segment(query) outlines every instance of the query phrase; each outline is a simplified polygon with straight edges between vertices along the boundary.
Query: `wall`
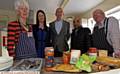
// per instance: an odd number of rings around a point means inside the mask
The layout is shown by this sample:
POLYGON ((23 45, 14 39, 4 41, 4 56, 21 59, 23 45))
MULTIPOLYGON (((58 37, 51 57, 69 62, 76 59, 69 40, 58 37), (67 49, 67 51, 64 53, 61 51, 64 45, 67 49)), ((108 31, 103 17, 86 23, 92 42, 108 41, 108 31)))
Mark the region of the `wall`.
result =
POLYGON ((15 11, 6 10, 0 9, 0 19, 4 19, 1 17, 5 17, 8 18, 9 21, 11 21, 16 19, 15 11))
POLYGON ((103 10, 104 11, 106 11, 110 9, 116 7, 114 6, 120 5, 120 0, 105 0, 105 1, 94 8, 90 10, 85 13, 79 15, 85 18, 89 18, 93 16, 91 16, 92 14, 92 13, 94 10, 99 8, 103 10))
MULTIPOLYGON (((47 24, 48 24, 53 21, 55 20, 55 14, 52 14, 45 12, 46 16, 46 20, 47 24)), ((34 20, 34 25, 36 22, 36 15, 37 11, 35 9, 34 14, 34 18, 33 16, 34 20)))
POLYGON ((2 37, 1 34, 1 30, 0 32, 0 56, 2 56, 2 48, 1 37, 2 37))
MULTIPOLYGON (((8 56, 8 52, 6 46, 2 46, 2 56, 8 56)), ((1 37, 6 36, 7 36, 7 32, 5 31, 1 31, 1 37)), ((3 45, 3 38, 1 38, 1 45, 3 45)), ((6 40, 7 42, 7 37, 6 40)), ((5 42, 5 44, 6 44, 6 43, 5 42)))
POLYGON ((2 39, 3 41, 2 37, 4 36, 7 36, 7 31, 6 33, 7 29, 7 23, 10 21, 12 21, 16 19, 15 11, 11 11, 0 9, 0 53, 2 50, 2 56, 8 56, 7 49, 6 51, 6 47, 1 46, 3 45, 2 41, 3 43, 2 39))

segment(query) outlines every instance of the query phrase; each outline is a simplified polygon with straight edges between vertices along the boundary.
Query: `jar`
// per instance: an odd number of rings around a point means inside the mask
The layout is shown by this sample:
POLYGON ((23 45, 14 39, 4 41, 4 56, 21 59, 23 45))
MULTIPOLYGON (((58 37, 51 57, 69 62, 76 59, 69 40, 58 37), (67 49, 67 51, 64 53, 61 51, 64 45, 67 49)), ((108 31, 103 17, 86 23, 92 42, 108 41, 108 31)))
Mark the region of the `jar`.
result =
POLYGON ((45 50, 45 67, 47 71, 48 69, 53 67, 54 65, 54 51, 53 47, 46 47, 45 50))
POLYGON ((97 56, 97 49, 93 47, 91 49, 90 47, 88 53, 89 55, 90 56, 97 56))
POLYGON ((70 52, 63 52, 63 64, 69 64, 70 62, 70 52))

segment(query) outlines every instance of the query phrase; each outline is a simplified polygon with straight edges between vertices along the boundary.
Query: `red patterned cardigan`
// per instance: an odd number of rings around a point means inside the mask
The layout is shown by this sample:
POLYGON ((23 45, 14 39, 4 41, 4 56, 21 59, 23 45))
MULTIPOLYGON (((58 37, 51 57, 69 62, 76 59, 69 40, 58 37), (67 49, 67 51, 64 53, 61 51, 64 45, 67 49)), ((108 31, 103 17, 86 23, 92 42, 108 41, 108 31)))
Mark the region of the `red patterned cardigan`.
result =
MULTIPOLYGON (((7 42, 7 48, 9 55, 10 56, 15 57, 15 46, 18 42, 18 38, 19 38, 20 31, 26 32, 24 28, 23 27, 21 31, 20 25, 18 21, 14 21, 9 23, 8 24, 8 29, 7 42)), ((32 29, 32 27, 30 27, 30 32, 32 29)))

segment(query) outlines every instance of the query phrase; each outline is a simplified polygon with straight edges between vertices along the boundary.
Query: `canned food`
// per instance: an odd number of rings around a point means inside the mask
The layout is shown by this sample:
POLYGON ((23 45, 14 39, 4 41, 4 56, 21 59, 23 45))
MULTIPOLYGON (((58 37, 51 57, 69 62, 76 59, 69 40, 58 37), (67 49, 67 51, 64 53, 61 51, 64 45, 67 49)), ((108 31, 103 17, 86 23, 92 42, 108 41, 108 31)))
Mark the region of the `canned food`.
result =
POLYGON ((45 50, 45 67, 48 68, 55 66, 54 65, 54 49, 51 47, 46 47, 45 50))
POLYGON ((89 53, 88 51, 89 56, 97 56, 97 49, 95 48, 89 48, 89 53))

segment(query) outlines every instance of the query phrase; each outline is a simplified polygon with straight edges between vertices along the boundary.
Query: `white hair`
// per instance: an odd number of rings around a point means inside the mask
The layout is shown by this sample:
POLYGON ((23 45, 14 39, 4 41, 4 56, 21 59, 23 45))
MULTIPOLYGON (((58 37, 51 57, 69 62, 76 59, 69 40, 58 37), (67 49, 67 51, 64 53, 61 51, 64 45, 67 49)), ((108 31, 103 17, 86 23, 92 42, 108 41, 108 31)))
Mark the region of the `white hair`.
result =
POLYGON ((15 0, 15 10, 18 10, 19 7, 25 5, 28 9, 29 11, 29 5, 27 1, 25 0, 15 0))

